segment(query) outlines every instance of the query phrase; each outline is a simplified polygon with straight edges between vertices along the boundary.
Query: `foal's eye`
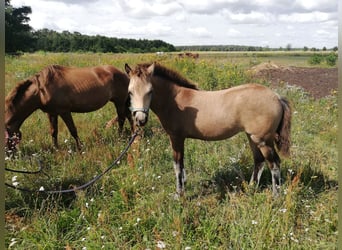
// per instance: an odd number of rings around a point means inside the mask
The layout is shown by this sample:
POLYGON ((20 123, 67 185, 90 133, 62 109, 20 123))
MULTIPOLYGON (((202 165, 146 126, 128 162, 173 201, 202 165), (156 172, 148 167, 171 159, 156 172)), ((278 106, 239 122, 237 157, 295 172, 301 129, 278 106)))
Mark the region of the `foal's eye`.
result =
POLYGON ((128 95, 131 96, 132 96, 132 92, 130 91, 128 91, 128 95))
POLYGON ((151 96, 153 92, 153 90, 150 90, 148 93, 149 96, 151 96))

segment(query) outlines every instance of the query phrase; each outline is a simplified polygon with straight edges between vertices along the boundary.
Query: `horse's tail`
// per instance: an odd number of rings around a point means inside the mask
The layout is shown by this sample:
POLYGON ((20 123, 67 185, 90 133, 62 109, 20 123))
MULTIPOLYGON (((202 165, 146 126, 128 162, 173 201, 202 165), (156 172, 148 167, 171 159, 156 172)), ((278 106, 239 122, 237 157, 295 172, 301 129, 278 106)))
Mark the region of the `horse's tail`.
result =
POLYGON ((291 120, 292 114, 291 107, 289 101, 285 98, 281 97, 279 100, 281 104, 283 109, 283 113, 282 118, 278 127, 277 132, 278 135, 275 140, 276 146, 280 153, 285 156, 289 156, 290 155, 291 135, 291 120))

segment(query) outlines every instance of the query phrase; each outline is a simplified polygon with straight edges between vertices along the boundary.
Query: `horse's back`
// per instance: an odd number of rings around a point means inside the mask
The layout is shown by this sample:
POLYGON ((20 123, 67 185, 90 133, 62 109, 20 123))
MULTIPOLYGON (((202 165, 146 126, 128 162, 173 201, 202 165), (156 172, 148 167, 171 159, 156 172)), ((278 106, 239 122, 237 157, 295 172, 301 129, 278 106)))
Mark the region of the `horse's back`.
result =
POLYGON ((283 113, 283 109, 280 100, 280 96, 269 88, 265 86, 257 84, 245 84, 228 90, 229 96, 227 99, 231 99, 230 104, 230 111, 235 114, 236 118, 247 133, 252 134, 264 134, 269 133, 271 134, 275 132, 281 120, 283 113))
POLYGON ((117 87, 114 83, 115 74, 120 74, 120 71, 114 67, 109 65, 92 67, 85 67, 81 68, 73 67, 66 67, 57 65, 53 65, 42 70, 38 76, 38 81, 42 102, 47 108, 54 107, 58 107, 61 109, 69 109, 73 112, 86 112, 95 110, 105 105, 110 100, 112 100, 116 90, 114 89, 117 87))

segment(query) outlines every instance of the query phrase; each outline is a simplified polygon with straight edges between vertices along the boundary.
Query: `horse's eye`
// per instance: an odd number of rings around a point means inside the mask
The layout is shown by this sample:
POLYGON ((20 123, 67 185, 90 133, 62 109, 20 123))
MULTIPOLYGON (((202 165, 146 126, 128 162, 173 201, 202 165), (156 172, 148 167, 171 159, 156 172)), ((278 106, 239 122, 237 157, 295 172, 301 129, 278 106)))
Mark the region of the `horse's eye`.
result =
POLYGON ((132 96, 132 92, 130 91, 128 91, 128 95, 131 96, 132 96))
POLYGON ((153 94, 153 90, 150 90, 148 93, 149 96, 153 94))

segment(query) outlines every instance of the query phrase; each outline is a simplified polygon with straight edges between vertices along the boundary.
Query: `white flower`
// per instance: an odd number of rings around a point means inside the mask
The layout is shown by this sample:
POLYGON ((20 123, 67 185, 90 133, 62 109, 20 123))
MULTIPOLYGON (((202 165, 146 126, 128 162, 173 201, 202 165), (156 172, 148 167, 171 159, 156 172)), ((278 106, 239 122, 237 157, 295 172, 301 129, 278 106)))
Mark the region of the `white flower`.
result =
POLYGON ((162 241, 158 240, 160 241, 157 241, 157 248, 162 249, 166 248, 166 244, 162 241))
POLYGON ((280 212, 285 213, 286 213, 287 209, 285 208, 281 208, 283 209, 279 209, 280 212))
POLYGON ((9 248, 10 248, 16 244, 17 243, 16 238, 12 238, 11 241, 10 245, 9 243, 9 248))
POLYGON ((13 176, 12 178, 12 182, 16 182, 17 180, 17 176, 13 176))
POLYGON ((185 249, 186 250, 191 250, 191 247, 190 246, 186 246, 185 249))
POLYGON ((258 222, 254 220, 252 220, 252 224, 254 225, 258 224, 258 222))
POLYGON ((45 190, 43 186, 42 185, 39 189, 39 191, 44 191, 45 190))
POLYGON ((136 222, 137 221, 138 224, 141 220, 141 218, 137 218, 136 222))
POLYGON ((86 208, 88 208, 89 207, 89 203, 87 201, 85 204, 86 208))
POLYGON ((14 187, 15 185, 15 187, 19 185, 19 182, 13 182, 14 183, 12 183, 14 187))

